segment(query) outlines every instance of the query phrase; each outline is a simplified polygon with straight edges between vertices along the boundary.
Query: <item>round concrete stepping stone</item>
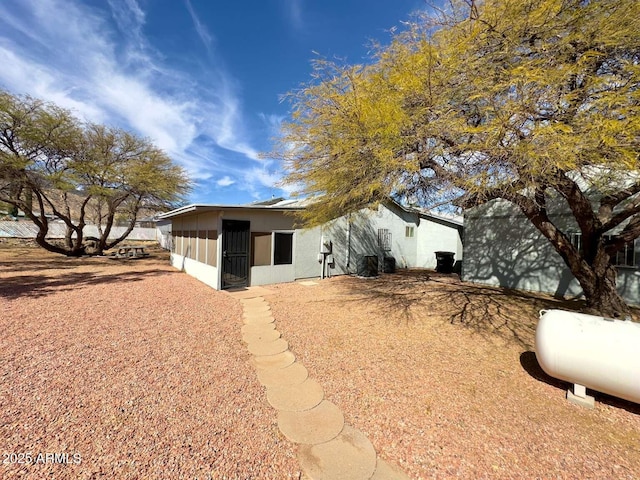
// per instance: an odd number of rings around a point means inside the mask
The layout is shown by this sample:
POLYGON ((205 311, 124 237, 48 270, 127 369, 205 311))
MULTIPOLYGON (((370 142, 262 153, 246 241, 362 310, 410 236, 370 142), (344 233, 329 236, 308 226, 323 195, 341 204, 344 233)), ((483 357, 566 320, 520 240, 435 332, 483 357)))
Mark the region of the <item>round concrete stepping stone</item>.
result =
POLYGON ((293 353, 288 350, 274 355, 264 356, 257 356, 252 358, 251 362, 257 369, 270 368, 284 368, 290 365, 295 361, 295 357, 293 353))
POLYGON ((274 318, 271 312, 269 311, 265 311, 267 312, 252 313, 248 313, 250 314, 244 313, 242 316, 243 320, 255 319, 264 318, 274 318))
POLYGON ((277 339, 281 336, 280 332, 274 329, 266 329, 256 332, 251 332, 243 334, 243 341, 247 343, 269 342, 277 339))
POLYGON ((300 465, 305 474, 315 480, 328 479, 353 480, 369 480, 376 469, 376 453, 370 441, 359 431, 349 425, 345 425, 341 433, 333 439, 325 443, 314 445, 301 445, 297 454, 300 465))
POLYGON ((411 480, 408 476, 397 467, 389 464, 382 459, 378 458, 375 472, 371 478, 371 480, 411 480))
POLYGON ((324 392, 322 386, 314 379, 308 378, 303 382, 297 385, 275 386, 267 386, 267 399, 270 405, 277 410, 296 411, 301 411, 308 410, 318 405, 324 398, 324 392))
POLYGON ((268 316, 264 317, 259 317, 245 318, 243 321, 245 325, 250 325, 265 324, 272 323, 276 320, 271 316, 268 316))
POLYGON ((288 342, 281 338, 277 338, 279 339, 269 342, 262 342, 252 343, 248 344, 248 349, 253 355, 258 356, 268 356, 277 354, 286 351, 288 348, 288 342))
POLYGON ((244 324, 241 328, 241 334, 250 333, 260 333, 269 330, 275 330, 275 323, 261 323, 255 324, 244 324))
POLYGON ((261 384, 267 387, 274 386, 282 386, 299 384, 305 381, 308 377, 308 371, 302 364, 295 362, 289 366, 282 368, 259 369, 257 372, 258 378, 261 384))
POLYGON ((258 313, 267 312, 271 310, 270 306, 269 305, 265 303, 264 305, 246 306, 242 307, 245 314, 254 313, 258 313))
POLYGON ((327 442, 333 439, 342 431, 344 424, 344 416, 338 407, 334 404, 326 400, 324 400, 314 408, 304 411, 278 411, 278 427, 285 437, 291 441, 296 443, 313 445, 327 442))
POLYGON ((248 315, 246 314, 242 315, 242 320, 254 320, 262 318, 273 318, 273 315, 271 315, 271 312, 264 312, 260 313, 252 313, 248 315))

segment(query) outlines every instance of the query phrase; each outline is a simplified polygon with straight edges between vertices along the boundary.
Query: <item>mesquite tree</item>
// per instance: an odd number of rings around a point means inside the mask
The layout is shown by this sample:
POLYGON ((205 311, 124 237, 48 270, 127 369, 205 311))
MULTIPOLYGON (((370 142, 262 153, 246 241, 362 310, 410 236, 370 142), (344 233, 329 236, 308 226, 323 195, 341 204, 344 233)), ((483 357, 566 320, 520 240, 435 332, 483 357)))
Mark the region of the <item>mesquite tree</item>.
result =
POLYGON ((640 3, 635 0, 488 0, 480 1, 452 1, 448 10, 420 17, 405 30, 395 34, 389 46, 380 47, 369 65, 338 65, 331 62, 317 61, 314 80, 289 95, 294 107, 291 121, 283 126, 282 143, 276 154, 285 160, 289 170, 288 181, 301 186, 301 192, 318 198, 306 213, 307 223, 317 223, 389 196, 417 198, 426 203, 457 198, 457 204, 468 208, 499 199, 513 203, 550 243, 566 263, 584 291, 588 310, 610 316, 627 316, 629 309, 616 290, 615 254, 640 235, 640 117, 640 3), (560 201, 573 216, 583 242, 580 247, 573 245, 567 232, 549 216, 549 206, 560 201))
POLYGON ((19 97, 0 91, 0 200, 21 210, 38 228, 37 243, 47 250, 71 256, 86 254, 83 229, 89 223, 95 223, 99 231, 99 237, 93 249, 95 255, 120 243, 133 229, 139 213, 172 208, 189 189, 190 183, 183 169, 172 162, 170 158, 148 140, 122 130, 94 124, 83 124, 67 111, 52 104, 28 97, 19 97), (60 220, 66 225, 66 236, 62 244, 48 239, 49 225, 52 220, 60 220), (110 239, 110 234, 117 219, 127 227, 119 237, 110 239))

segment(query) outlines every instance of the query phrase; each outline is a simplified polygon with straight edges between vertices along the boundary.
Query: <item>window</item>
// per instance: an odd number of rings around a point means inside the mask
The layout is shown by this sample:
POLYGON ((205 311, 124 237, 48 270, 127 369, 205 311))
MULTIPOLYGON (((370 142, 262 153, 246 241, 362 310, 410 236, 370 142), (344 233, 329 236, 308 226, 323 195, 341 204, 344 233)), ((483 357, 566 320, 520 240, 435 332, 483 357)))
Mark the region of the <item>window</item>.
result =
POLYGON ((405 229, 405 235, 407 238, 411 238, 414 237, 414 226, 406 226, 405 229))
POLYGON ((177 231, 172 231, 172 252, 177 254, 181 254, 181 241, 182 233, 183 232, 175 230, 177 231))
POLYGON ((293 233, 286 233, 274 232, 274 265, 292 264, 292 253, 293 233))
MULTIPOLYGON (((640 239, 637 239, 624 245, 621 250, 618 251, 612 259, 612 263, 617 266, 626 267, 640 267, 640 239)), ((582 242, 581 233, 569 233, 569 238, 573 246, 582 251, 582 242)), ((604 235, 605 240, 612 238, 612 236, 604 235)))
POLYGON ((217 240, 218 236, 217 234, 217 230, 207 230, 207 243, 206 264, 213 266, 217 266, 217 240))
POLYGON ((260 266, 271 265, 271 232, 251 232, 251 266, 260 266))
POLYGON ((197 232, 196 230, 192 230, 188 232, 187 232, 189 236, 188 248, 186 256, 191 259, 197 260, 196 254, 197 250, 197 232))
POLYGON ((391 232, 387 229, 378 229, 378 246, 384 251, 391 251, 391 232))
POLYGON ((207 230, 199 230, 197 238, 197 261, 201 263, 206 263, 207 257, 206 259, 207 247, 207 230))

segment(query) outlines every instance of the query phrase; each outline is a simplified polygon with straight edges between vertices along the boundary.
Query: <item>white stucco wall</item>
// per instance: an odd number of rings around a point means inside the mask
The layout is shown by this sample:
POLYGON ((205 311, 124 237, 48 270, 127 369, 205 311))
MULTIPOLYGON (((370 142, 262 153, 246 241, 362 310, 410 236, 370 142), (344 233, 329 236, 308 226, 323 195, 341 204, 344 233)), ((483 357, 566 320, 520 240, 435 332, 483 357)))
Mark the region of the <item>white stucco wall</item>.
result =
POLYGON ((455 253, 454 261, 461 261, 463 257, 463 245, 461 235, 461 228, 455 228, 449 224, 440 223, 423 217, 418 228, 417 235, 418 235, 416 267, 434 269, 436 268, 436 257, 435 252, 440 251, 447 251, 455 253))
MULTIPOLYGON (((292 257, 293 263, 289 265, 270 265, 249 267, 249 285, 263 285, 293 281, 299 278, 319 277, 321 272, 317 257, 319 246, 319 229, 308 231, 293 228, 295 219, 292 215, 277 211, 263 211, 230 209, 187 215, 173 219, 171 228, 175 231, 218 230, 217 261, 218 268, 204 264, 177 254, 172 254, 171 264, 176 268, 184 271, 216 289, 221 288, 222 282, 222 251, 223 237, 222 224, 223 220, 237 220, 250 222, 250 232, 293 232, 292 257)), ((274 245, 272 240, 272 257, 274 245)))
POLYGON ((357 273, 359 264, 363 256, 377 255, 379 270, 383 269, 385 256, 393 257, 396 262, 396 268, 435 267, 435 250, 456 251, 456 259, 461 259, 462 249, 458 228, 450 224, 431 222, 416 212, 409 212, 393 204, 381 205, 374 209, 366 209, 354 214, 341 217, 320 227, 308 229, 294 229, 295 218, 291 215, 276 211, 249 209, 231 209, 189 214, 173 219, 173 231, 218 230, 217 248, 217 268, 208 266, 176 254, 172 255, 172 265, 193 275, 215 288, 220 288, 222 275, 223 220, 237 220, 250 222, 250 232, 293 232, 292 257, 293 263, 289 265, 274 265, 254 266, 249 269, 249 285, 265 285, 292 281, 305 278, 318 278, 325 274, 337 275, 357 273), (318 260, 322 240, 333 243, 334 268, 330 269, 318 260), (379 232, 382 228, 390 233, 390 249, 385 251, 379 244, 379 232), (413 236, 407 236, 407 227, 413 227, 413 236))
POLYGON ((322 265, 317 259, 320 248, 320 241, 322 232, 320 227, 316 227, 311 229, 297 229, 295 236, 296 244, 294 260, 294 273, 295 279, 302 279, 307 278, 320 277, 322 273, 322 265))
POLYGON ((217 268, 177 254, 172 253, 170 257, 170 262, 173 267, 188 274, 215 289, 219 289, 219 277, 217 268))
POLYGON ((282 265, 258 266, 250 267, 250 285, 253 286, 291 282, 296 280, 295 271, 295 266, 293 265, 282 265))
MULTIPOLYGON (((520 212, 517 208, 506 202, 492 202, 471 210, 465 213, 465 237, 463 271, 462 278, 466 281, 523 290, 549 293, 559 297, 577 298, 582 296, 582 289, 562 259, 549 242, 520 212)), ((619 268, 617 285, 620 293, 629 304, 640 305, 640 274, 636 268, 619 268)), ((571 215, 563 214, 556 209, 550 214, 562 229, 569 227, 574 223, 571 215)))

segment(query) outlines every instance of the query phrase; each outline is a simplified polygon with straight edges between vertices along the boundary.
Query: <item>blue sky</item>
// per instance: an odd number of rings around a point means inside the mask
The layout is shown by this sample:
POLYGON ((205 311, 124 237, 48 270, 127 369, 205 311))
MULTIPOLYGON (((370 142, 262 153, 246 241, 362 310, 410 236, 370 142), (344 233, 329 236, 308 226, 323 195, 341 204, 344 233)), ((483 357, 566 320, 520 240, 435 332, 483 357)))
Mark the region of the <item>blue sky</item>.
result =
POLYGON ((253 2, 207 0, 1 0, 0 11, 0 87, 15 94, 26 94, 57 103, 85 120, 122 127, 149 138, 185 168, 196 184, 189 202, 235 204, 291 194, 276 185, 284 173, 278 161, 258 157, 259 152, 269 151, 282 121, 287 119, 290 107, 280 96, 310 80, 311 61, 319 56, 345 59, 349 64, 367 61, 369 40, 388 42, 390 29, 409 19, 412 12, 426 8, 423 0, 257 0, 253 2))

